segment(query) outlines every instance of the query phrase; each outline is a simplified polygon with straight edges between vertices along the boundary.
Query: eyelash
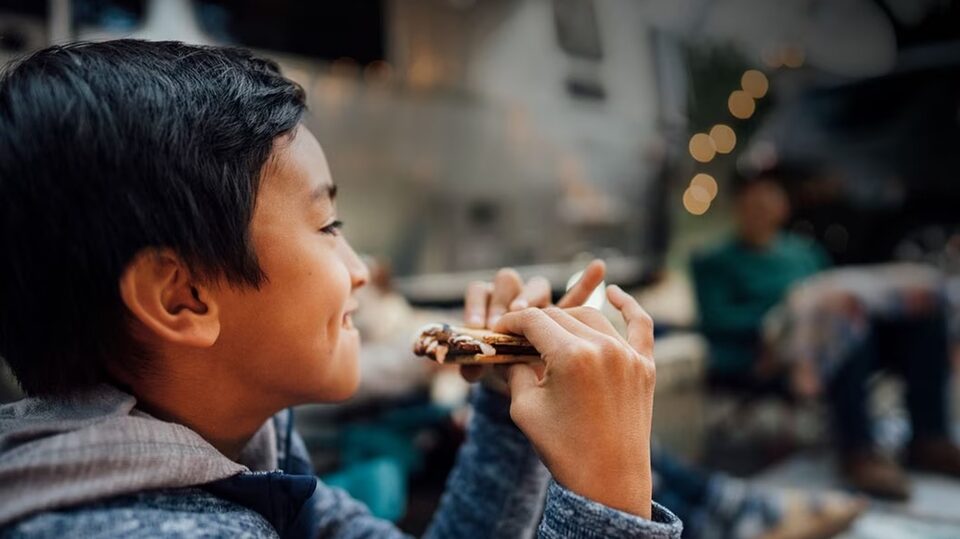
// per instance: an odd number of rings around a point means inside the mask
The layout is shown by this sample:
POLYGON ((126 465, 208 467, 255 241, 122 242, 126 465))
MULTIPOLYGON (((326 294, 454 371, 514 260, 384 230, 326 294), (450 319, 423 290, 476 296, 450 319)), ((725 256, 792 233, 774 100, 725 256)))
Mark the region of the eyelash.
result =
POLYGON ((329 235, 336 236, 340 234, 340 230, 342 229, 344 225, 343 221, 339 220, 335 220, 330 224, 320 230, 320 232, 329 235))

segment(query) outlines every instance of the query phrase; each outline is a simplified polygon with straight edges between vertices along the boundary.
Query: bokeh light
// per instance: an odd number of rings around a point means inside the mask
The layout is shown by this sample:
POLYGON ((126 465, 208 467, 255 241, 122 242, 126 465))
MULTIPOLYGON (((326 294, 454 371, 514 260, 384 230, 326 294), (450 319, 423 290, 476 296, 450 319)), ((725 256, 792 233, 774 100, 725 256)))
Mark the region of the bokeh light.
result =
POLYGON ((762 60, 766 66, 772 69, 778 69, 783 67, 783 61, 781 53, 781 49, 777 46, 768 46, 763 49, 761 56, 762 60))
POLYGON ((705 163, 711 161, 714 157, 717 151, 710 136, 704 133, 697 133, 691 137, 689 144, 689 150, 692 157, 699 162, 705 163))
MULTIPOLYGON (((697 173, 692 179, 690 183, 690 187, 695 187, 700 190, 702 190, 706 193, 708 201, 712 201, 718 194, 718 184, 714 177, 705 173, 697 173)), ((695 193, 695 195, 699 195, 699 193, 695 193)))
POLYGON ((364 79, 369 83, 389 82, 393 74, 393 67, 387 62, 382 60, 378 60, 368 64, 363 70, 364 79))
POLYGON ((711 205, 709 194, 701 187, 691 185, 685 191, 682 198, 684 208, 690 213, 697 216, 702 215, 708 211, 711 205))
POLYGON ((734 130, 730 127, 724 124, 717 124, 710 129, 709 136, 717 153, 728 154, 735 148, 737 140, 734 130))
POLYGON ((347 57, 340 57, 331 64, 330 69, 333 76, 345 78, 354 78, 359 74, 360 68, 359 64, 353 58, 347 57))
POLYGON ((797 45, 788 45, 783 48, 781 52, 781 58, 784 66, 791 68, 799 68, 805 63, 805 52, 803 48, 797 45))
POLYGON ((759 99, 763 97, 767 94, 769 87, 769 82, 765 74, 758 70, 753 69, 745 71, 741 78, 741 85, 742 89, 755 99, 759 99))
POLYGON ((728 101, 729 112, 735 117, 739 119, 749 119, 755 111, 755 103, 753 98, 746 92, 742 90, 736 90, 730 94, 728 101))

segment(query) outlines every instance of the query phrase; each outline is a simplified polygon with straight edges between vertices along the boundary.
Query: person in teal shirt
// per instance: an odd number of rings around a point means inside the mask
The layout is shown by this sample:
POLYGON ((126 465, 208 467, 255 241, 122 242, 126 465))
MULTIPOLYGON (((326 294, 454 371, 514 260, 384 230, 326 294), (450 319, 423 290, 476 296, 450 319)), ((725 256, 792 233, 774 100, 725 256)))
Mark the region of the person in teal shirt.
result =
MULTIPOLYGON (((737 374, 754 367, 760 345, 758 329, 767 313, 781 300, 792 285, 828 267, 830 259, 819 246, 809 239, 787 233, 780 233, 766 240, 767 248, 758 248, 739 237, 727 239, 723 243, 695 258, 693 263, 697 295, 701 311, 701 329, 711 342, 711 369, 715 375, 737 374)), ((756 186, 757 191, 767 187, 756 186)))
POLYGON ((867 380, 879 366, 902 374, 906 388, 906 404, 911 417, 913 436, 907 451, 911 465, 960 478, 960 449, 947 437, 947 383, 949 372, 945 316, 941 302, 922 315, 912 315, 893 320, 864 316, 869 328, 862 340, 851 340, 837 370, 828 375, 810 367, 810 360, 787 364, 761 334, 766 316, 781 304, 793 287, 830 267, 829 257, 813 240, 782 231, 790 212, 789 200, 774 171, 736 183, 734 204, 735 232, 719 244, 694 255, 690 264, 700 315, 700 328, 710 344, 709 379, 712 385, 753 392, 808 396, 822 392, 830 406, 840 457, 841 472, 850 485, 872 495, 900 500, 910 496, 907 476, 895 461, 876 451, 867 406, 867 380))

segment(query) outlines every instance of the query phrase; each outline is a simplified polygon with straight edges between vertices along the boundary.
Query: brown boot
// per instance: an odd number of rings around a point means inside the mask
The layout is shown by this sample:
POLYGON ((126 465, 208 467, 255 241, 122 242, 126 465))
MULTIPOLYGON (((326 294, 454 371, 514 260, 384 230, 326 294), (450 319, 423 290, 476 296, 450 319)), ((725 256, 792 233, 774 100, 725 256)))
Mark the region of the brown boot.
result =
POLYGON ((853 487, 867 494, 881 498, 899 501, 906 500, 909 496, 909 479, 901 467, 891 459, 875 451, 866 449, 847 452, 841 456, 841 472, 848 483, 853 487))
POLYGON ((828 492, 816 494, 788 490, 783 497, 783 517, 776 527, 761 534, 760 539, 826 539, 839 534, 848 528, 867 507, 867 502, 864 498, 854 497, 838 492, 828 492))
POLYGON ((946 437, 929 437, 916 440, 909 445, 907 452, 907 461, 909 466, 917 469, 960 478, 960 448, 946 437))

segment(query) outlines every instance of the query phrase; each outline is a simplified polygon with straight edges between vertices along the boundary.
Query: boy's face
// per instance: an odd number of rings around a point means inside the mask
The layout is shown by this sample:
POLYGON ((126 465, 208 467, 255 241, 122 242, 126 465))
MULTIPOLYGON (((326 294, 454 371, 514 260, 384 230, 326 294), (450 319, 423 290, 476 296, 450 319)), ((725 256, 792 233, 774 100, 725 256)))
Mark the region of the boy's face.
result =
POLYGON ((254 395, 296 402, 332 401, 347 398, 355 392, 359 381, 359 336, 349 316, 358 305, 351 294, 368 281, 367 269, 334 224, 337 218, 331 174, 320 145, 309 131, 301 126, 292 140, 284 139, 277 143, 261 183, 251 224, 252 243, 266 280, 259 289, 225 287, 219 292, 221 331, 217 344, 237 363, 227 366, 254 395))

